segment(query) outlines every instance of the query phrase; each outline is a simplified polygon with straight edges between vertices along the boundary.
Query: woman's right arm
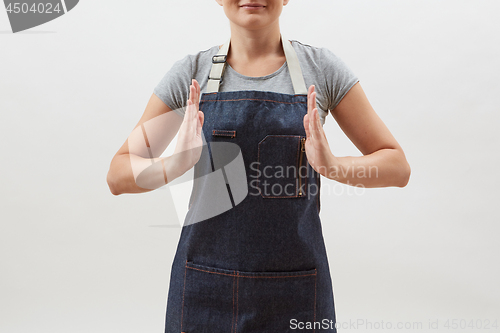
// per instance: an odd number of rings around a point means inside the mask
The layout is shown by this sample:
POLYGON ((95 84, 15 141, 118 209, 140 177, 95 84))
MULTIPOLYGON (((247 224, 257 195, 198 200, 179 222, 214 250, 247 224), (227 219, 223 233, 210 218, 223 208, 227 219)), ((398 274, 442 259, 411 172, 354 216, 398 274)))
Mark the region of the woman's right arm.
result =
POLYGON ((199 109, 199 96, 200 88, 197 82, 193 80, 185 116, 183 117, 174 112, 161 100, 153 93, 141 118, 128 138, 112 159, 107 176, 107 183, 112 194, 117 195, 125 193, 139 193, 148 192, 164 185, 185 173, 197 162, 200 156, 202 147, 201 130, 203 123, 203 114, 199 109), (170 156, 159 158, 179 130, 179 134, 174 154, 170 156))

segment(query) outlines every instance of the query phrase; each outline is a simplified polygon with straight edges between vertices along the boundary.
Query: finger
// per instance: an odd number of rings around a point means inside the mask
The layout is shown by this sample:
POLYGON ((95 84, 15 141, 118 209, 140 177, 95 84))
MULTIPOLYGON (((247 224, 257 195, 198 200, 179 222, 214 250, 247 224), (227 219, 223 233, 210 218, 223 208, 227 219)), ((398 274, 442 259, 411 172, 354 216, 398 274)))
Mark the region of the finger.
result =
POLYGON ((319 115, 319 110, 316 106, 316 111, 318 115, 317 118, 317 124, 321 137, 326 141, 327 141, 326 134, 324 130, 323 125, 321 123, 321 119, 319 115))
POLYGON ((193 118, 197 117, 196 113, 198 110, 199 100, 196 87, 197 86, 193 85, 191 86, 193 98, 192 99, 193 107, 195 112, 193 114, 193 118))
POLYGON ((192 106, 192 101, 190 99, 187 101, 187 105, 185 115, 185 120, 188 126, 189 124, 190 126, 190 122, 192 118, 192 110, 191 112, 192 106))
POLYGON ((315 107, 316 109, 316 98, 317 94, 314 90, 311 94, 310 103, 310 107, 312 111, 315 107))
POLYGON ((315 106, 315 110, 316 117, 315 115, 316 120, 316 124, 317 130, 318 135, 323 138, 326 139, 326 135, 324 131, 323 127, 321 124, 321 119, 319 115, 319 109, 315 106))
POLYGON ((193 102, 191 100, 190 102, 190 107, 189 105, 190 110, 189 121, 190 121, 189 125, 190 131, 190 136, 196 136, 198 118, 197 115, 197 111, 195 106, 193 102))
POLYGON ((197 88, 197 101, 199 101, 200 94, 201 92, 201 88, 199 84, 196 79, 194 79, 196 90, 197 88))
POLYGON ((190 103, 190 118, 191 124, 195 129, 197 118, 197 111, 195 107, 195 105, 191 100, 190 103))
POLYGON ((189 87, 189 97, 188 99, 192 101, 192 82, 193 84, 192 80, 191 83, 189 87))
MULTIPOLYGON (((195 109, 197 109, 198 101, 199 99, 197 89, 194 78, 190 87, 190 94, 191 100, 194 105, 195 109)), ((196 116, 195 114, 194 116, 196 116)))
POLYGON ((314 90, 311 95, 312 95, 311 102, 311 109, 313 109, 317 107, 316 102, 317 92, 316 94, 315 88, 314 90))
POLYGON ((313 136, 316 138, 318 128, 317 126, 318 124, 316 120, 317 120, 318 112, 316 105, 316 99, 317 93, 314 91, 311 95, 311 107, 312 109, 311 116, 310 120, 313 126, 313 136))
POLYGON ((306 133, 306 142, 309 138, 310 139, 309 122, 309 116, 310 115, 306 114, 303 119, 304 128, 306 133))
POLYGON ((189 99, 187 102, 187 106, 185 111, 183 120, 181 126, 179 130, 179 140, 184 141, 189 137, 190 124, 191 102, 189 99))
POLYGON ((197 88, 195 82, 195 81, 193 78, 191 82, 192 92, 192 101, 194 105, 196 105, 197 99, 197 88))
POLYGON ((309 127, 312 137, 315 139, 317 139, 317 134, 316 121, 315 109, 312 109, 311 113, 311 117, 309 123, 310 125, 310 129, 309 127))
POLYGON ((311 106, 311 95, 314 91, 314 85, 311 85, 308 90, 307 107, 307 113, 310 117, 312 109, 311 106))
POLYGON ((196 110, 200 109, 199 108, 200 91, 200 87, 196 79, 193 79, 192 81, 195 89, 195 98, 194 103, 196 107, 196 110))
POLYGON ((317 139, 319 140, 326 139, 323 129, 320 122, 319 113, 317 108, 314 108, 314 122, 313 120, 314 126, 314 132, 313 136, 317 139))
POLYGON ((198 118, 197 135, 200 136, 201 136, 202 128, 204 121, 204 115, 202 111, 198 111, 198 118))
POLYGON ((315 134, 320 133, 318 132, 319 130, 318 124, 319 120, 319 116, 317 108, 314 108, 313 111, 313 129, 315 134))
POLYGON ((199 110, 199 106, 201 95, 201 88, 198 82, 195 80, 196 85, 197 89, 197 99, 196 103, 197 101, 196 107, 197 105, 197 110, 199 110))
POLYGON ((195 89, 193 84, 191 84, 190 87, 190 91, 189 98, 194 105, 195 102, 195 89))
MULTIPOLYGON (((312 138, 316 139, 315 128, 315 121, 314 123, 315 117, 314 112, 314 108, 311 107, 311 110, 308 117, 309 119, 309 130, 312 138)), ((316 94, 313 90, 311 93, 311 104, 312 106, 312 101, 315 97, 316 94)))
POLYGON ((311 95, 314 90, 314 87, 315 86, 311 85, 308 90, 307 107, 307 122, 308 132, 311 133, 311 126, 310 122, 312 114, 312 110, 310 106, 311 99, 311 95))

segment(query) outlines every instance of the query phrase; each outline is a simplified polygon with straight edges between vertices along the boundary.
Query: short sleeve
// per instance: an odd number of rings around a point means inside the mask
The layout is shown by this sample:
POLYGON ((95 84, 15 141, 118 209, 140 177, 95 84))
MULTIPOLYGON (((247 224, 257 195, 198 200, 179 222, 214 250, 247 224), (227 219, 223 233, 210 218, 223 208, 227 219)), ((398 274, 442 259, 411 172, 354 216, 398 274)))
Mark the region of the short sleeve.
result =
POLYGON ((325 78, 327 88, 328 110, 333 110, 347 93, 359 80, 349 67, 337 56, 333 52, 326 48, 322 48, 321 64, 325 78))
POLYGON ((179 115, 184 116, 186 106, 189 95, 189 89, 192 78, 192 62, 191 55, 188 55, 183 58, 175 62, 171 68, 163 77, 152 92, 159 98, 171 109, 179 115))

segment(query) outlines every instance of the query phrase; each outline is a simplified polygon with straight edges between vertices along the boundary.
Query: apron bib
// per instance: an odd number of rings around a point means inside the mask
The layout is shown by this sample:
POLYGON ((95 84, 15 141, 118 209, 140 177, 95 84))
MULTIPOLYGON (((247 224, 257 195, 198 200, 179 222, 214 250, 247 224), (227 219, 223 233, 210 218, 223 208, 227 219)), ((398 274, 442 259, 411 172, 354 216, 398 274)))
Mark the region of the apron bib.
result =
POLYGON ((308 164, 304 146, 306 136, 302 120, 307 111, 307 91, 296 53, 287 39, 281 39, 295 92, 295 95, 261 91, 218 92, 230 41, 226 42, 214 58, 206 92, 201 95, 200 108, 205 114, 203 129, 205 144, 199 161, 194 167, 195 178, 189 206, 172 266, 166 314, 166 333, 178 333, 225 332, 229 333, 296 332, 334 332, 335 315, 332 285, 319 215, 320 207, 320 175, 308 164))

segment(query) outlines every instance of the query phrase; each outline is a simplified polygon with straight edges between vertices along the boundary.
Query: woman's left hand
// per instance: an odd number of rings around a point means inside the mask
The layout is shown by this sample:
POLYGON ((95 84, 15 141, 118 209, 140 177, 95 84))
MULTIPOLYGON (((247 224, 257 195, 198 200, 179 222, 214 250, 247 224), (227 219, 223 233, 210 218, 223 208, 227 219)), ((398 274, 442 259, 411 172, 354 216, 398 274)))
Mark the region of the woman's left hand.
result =
POLYGON ((318 110, 316 104, 316 94, 314 85, 311 85, 308 90, 307 107, 308 111, 303 120, 306 136, 305 148, 308 161, 315 171, 326 177, 330 168, 334 165, 334 157, 331 151, 324 131, 320 121, 318 110))

